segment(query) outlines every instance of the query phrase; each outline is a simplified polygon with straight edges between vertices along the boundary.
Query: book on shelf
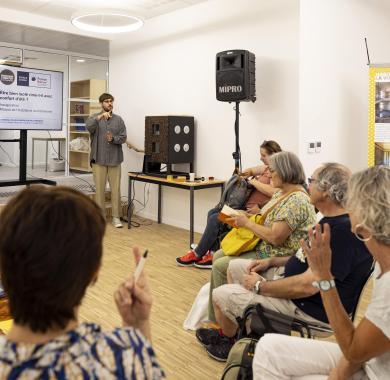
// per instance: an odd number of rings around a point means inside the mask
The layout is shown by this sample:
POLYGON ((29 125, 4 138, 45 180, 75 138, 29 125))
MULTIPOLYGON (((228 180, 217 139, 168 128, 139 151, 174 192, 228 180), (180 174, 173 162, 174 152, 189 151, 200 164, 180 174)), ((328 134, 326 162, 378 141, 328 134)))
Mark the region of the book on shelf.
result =
POLYGON ((236 227, 234 223, 234 221, 228 220, 231 218, 240 214, 240 211, 232 208, 227 205, 224 205, 218 215, 218 220, 222 221, 222 222, 227 224, 233 227, 236 227))
POLYGON ((84 105, 82 104, 75 104, 75 113, 82 114, 84 114, 84 105))

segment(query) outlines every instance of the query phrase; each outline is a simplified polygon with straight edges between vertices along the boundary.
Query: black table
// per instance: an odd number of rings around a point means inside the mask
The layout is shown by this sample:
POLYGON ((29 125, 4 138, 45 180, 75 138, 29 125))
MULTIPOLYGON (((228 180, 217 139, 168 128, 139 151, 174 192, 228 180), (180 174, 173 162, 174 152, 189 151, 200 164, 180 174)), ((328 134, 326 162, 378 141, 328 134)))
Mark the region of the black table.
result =
POLYGON ((224 187, 225 181, 219 180, 214 180, 195 182, 180 182, 176 180, 169 181, 165 178, 146 175, 129 172, 128 175, 128 211, 127 215, 128 219, 128 228, 131 229, 131 207, 130 207, 132 200, 132 182, 136 181, 155 184, 158 185, 158 223, 161 223, 162 217, 161 213, 162 193, 162 187, 164 186, 182 189, 190 191, 190 247, 194 240, 194 192, 198 190, 219 187, 222 195, 224 187))

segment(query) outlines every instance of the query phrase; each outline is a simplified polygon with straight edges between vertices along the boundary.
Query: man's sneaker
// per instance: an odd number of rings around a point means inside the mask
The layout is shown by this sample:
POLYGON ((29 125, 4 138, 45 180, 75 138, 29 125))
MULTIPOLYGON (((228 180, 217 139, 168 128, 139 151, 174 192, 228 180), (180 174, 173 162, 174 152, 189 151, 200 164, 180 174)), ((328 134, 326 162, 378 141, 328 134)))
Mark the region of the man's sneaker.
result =
POLYGON ((112 225, 117 228, 122 228, 123 226, 120 220, 121 219, 117 217, 113 217, 112 220, 112 225))
POLYGON ((201 259, 201 260, 195 263, 194 264, 195 267, 202 269, 210 269, 212 268, 213 252, 209 250, 201 259))
POLYGON ((220 336, 219 330, 210 328, 200 328, 196 330, 196 337, 201 344, 205 346, 209 345, 216 341, 214 339, 220 336))
POLYGON ((201 260, 201 258, 195 255, 194 251, 190 250, 185 255, 176 258, 176 261, 179 266, 193 266, 194 264, 195 263, 201 260))
POLYGON ((227 359, 230 351, 233 346, 235 341, 234 338, 229 338, 224 336, 220 336, 216 338, 212 338, 213 342, 211 344, 206 346, 206 350, 210 357, 211 357, 218 361, 225 362, 226 362, 227 359))

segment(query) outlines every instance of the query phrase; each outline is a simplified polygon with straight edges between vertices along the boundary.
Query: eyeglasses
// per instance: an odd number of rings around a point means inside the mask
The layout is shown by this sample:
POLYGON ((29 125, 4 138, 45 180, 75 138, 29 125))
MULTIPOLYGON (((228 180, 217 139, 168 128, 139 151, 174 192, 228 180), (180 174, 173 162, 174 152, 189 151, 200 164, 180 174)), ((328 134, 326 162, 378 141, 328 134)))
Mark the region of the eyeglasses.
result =
POLYGON ((310 177, 308 178, 307 179, 309 184, 311 184, 317 181, 318 180, 310 177))

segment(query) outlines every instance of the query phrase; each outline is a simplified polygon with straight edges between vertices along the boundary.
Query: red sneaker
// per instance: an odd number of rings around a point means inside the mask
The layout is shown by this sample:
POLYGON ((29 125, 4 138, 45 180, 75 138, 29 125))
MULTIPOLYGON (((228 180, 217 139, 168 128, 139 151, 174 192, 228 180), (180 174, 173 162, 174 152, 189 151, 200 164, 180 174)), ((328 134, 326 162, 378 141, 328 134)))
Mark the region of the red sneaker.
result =
POLYGON ((195 263, 194 264, 195 267, 202 269, 211 269, 212 267, 213 252, 209 250, 201 259, 195 263))
POLYGON ((185 255, 176 258, 176 261, 179 266, 193 266, 194 264, 195 263, 203 259, 197 256, 196 255, 193 250, 189 250, 185 255))

